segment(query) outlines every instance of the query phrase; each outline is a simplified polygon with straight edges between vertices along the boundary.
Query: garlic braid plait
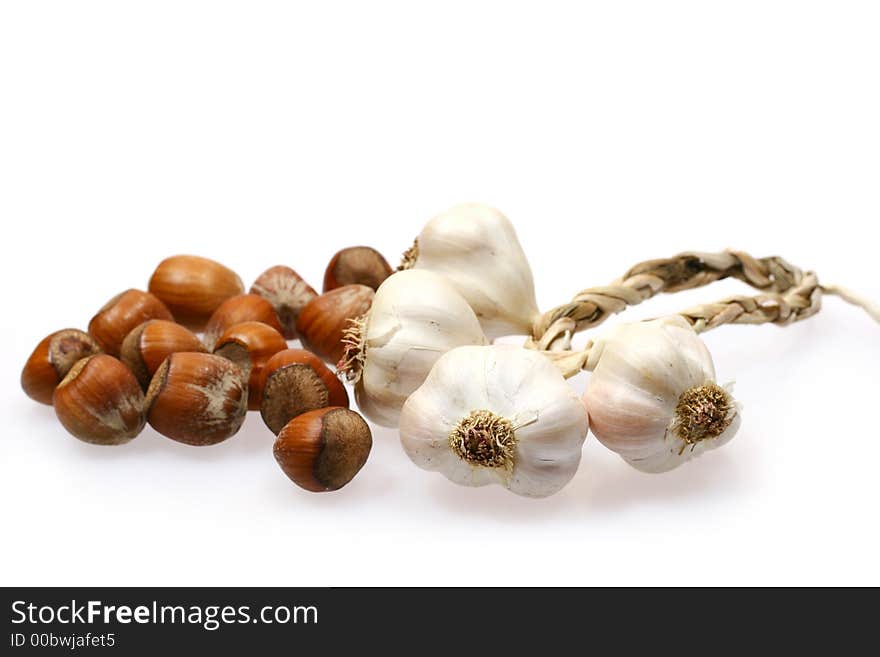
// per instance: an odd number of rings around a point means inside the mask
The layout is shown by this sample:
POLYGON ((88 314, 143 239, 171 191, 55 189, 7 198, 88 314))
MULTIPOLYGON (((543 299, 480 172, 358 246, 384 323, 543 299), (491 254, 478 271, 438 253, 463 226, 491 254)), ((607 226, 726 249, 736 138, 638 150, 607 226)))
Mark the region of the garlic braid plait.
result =
MULTIPOLYGON (((791 279, 775 278, 766 285, 766 289, 783 289, 779 292, 770 292, 753 296, 731 296, 713 303, 701 304, 676 313, 690 325, 696 333, 702 333, 726 324, 773 324, 784 326, 814 316, 821 308, 822 294, 837 296, 851 304, 861 308, 880 324, 880 306, 840 286, 821 286, 814 271, 803 273, 780 258, 770 258, 759 261, 746 256, 751 262, 762 262, 771 260, 788 265, 784 271, 791 272, 791 279)), ((583 350, 546 350, 545 354, 559 367, 567 378, 583 370, 592 371, 596 365, 597 357, 592 348, 594 343, 591 339, 583 350)), ((746 254, 735 254, 738 259, 746 254)))
POLYGON ((662 293, 670 293, 701 287, 726 278, 736 278, 759 290, 769 293, 784 294, 804 282, 806 274, 782 258, 776 256, 757 258, 740 251, 727 250, 719 253, 685 252, 669 258, 645 261, 630 268, 624 276, 611 284, 582 290, 570 302, 556 307, 542 314, 534 323, 531 337, 526 346, 543 351, 565 349, 572 334, 597 326, 613 315, 662 293))

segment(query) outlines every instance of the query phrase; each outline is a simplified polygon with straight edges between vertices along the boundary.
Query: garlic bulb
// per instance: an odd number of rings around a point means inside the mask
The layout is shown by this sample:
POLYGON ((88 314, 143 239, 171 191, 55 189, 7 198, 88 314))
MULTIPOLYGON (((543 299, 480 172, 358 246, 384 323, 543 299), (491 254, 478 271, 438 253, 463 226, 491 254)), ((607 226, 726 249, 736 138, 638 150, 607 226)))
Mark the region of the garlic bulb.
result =
POLYGON ((449 283, 437 274, 420 270, 405 270, 394 274, 384 281, 378 289, 369 311, 347 334, 348 349, 339 370, 355 385, 355 394, 359 408, 370 419, 383 426, 395 427, 402 407, 408 396, 423 383, 437 359, 446 352, 458 346, 486 344, 487 340, 474 313, 467 303, 449 283))
POLYGON ((505 335, 531 335, 533 321, 539 316, 531 269, 511 223, 501 212, 484 204, 470 203, 456 206, 430 220, 419 235, 411 251, 405 255, 403 266, 432 271, 445 277, 467 301, 478 317, 486 335, 491 339, 505 335))
POLYGON ((593 346, 585 368, 593 370, 584 398, 594 435, 607 447, 621 455, 632 466, 644 472, 665 472, 708 450, 720 447, 733 437, 740 424, 739 410, 729 391, 716 384, 713 362, 707 348, 690 325, 680 315, 655 320, 618 326, 593 346))
POLYGON ((460 347, 445 354, 436 362, 427 379, 407 400, 400 417, 400 441, 411 460, 421 468, 438 471, 455 483, 468 486, 500 484, 516 494, 531 497, 544 497, 559 491, 571 480, 577 469, 588 428, 588 419, 584 406, 553 364, 540 353, 510 345, 460 347))

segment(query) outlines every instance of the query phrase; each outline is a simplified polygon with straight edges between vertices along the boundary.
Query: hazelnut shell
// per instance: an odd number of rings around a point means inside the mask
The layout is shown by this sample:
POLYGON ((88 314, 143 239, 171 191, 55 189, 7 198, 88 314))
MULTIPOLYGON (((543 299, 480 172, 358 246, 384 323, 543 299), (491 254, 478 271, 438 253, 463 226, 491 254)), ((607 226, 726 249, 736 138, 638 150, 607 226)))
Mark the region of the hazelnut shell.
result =
POLYGON ((302 488, 314 492, 332 491, 343 487, 358 473, 368 458, 372 445, 372 437, 369 427, 360 415, 346 408, 327 407, 302 414, 290 421, 280 432, 274 444, 273 453, 280 467, 291 480, 302 488))
POLYGON ((323 291, 326 292, 350 284, 361 284, 377 290, 381 283, 394 272, 383 255, 371 247, 365 246, 355 246, 343 249, 335 254, 326 268, 323 284, 323 291))
POLYGON ((304 306, 317 296, 317 292, 303 280, 297 272, 289 267, 279 265, 269 268, 259 276, 250 289, 250 293, 261 296, 270 302, 274 307, 282 327, 282 335, 287 339, 293 339, 297 338, 296 323, 301 310, 304 306))
POLYGON ((375 292, 367 286, 357 284, 345 286, 332 290, 317 297, 304 307, 297 323, 297 328, 301 341, 305 347, 326 361, 334 364, 340 361, 344 353, 343 334, 352 321, 364 315, 370 308, 375 292))
POLYGON ((280 351, 287 349, 287 343, 279 332, 270 326, 261 322, 250 321, 234 325, 225 331, 218 339, 213 353, 235 362, 246 375, 249 385, 249 410, 256 410, 260 408, 262 375, 263 367, 270 358, 280 351))
POLYGON ((27 395, 36 401, 48 405, 52 404, 54 390, 75 363, 81 359, 103 352, 100 344, 86 332, 76 329, 63 329, 49 335, 40 342, 29 357, 22 371, 20 380, 22 388, 27 395))
POLYGON ((104 353, 78 360, 55 389, 53 401, 56 414, 63 426, 74 436, 85 442, 104 445, 115 445, 127 442, 139 434, 145 425, 143 392, 134 376, 127 367, 115 358, 104 353))
POLYGON ((261 386, 261 415, 268 428, 276 435, 291 419, 305 412, 329 406, 348 407, 349 401, 346 389, 334 373, 315 355, 305 350, 297 349, 286 349, 275 354, 266 363, 263 369, 261 386))
POLYGON ((132 330, 124 340, 120 352, 120 359, 134 374, 143 389, 147 389, 154 373, 169 355, 180 352, 207 352, 206 348, 195 334, 182 325, 165 320, 148 320, 132 330))
POLYGON ((196 446, 210 445, 224 441, 236 433, 244 421, 247 409, 247 385, 244 374, 236 364, 222 357, 203 353, 180 352, 170 355, 155 373, 146 394, 145 405, 148 423, 159 433, 178 442, 196 446))
POLYGON ((173 321, 174 318, 168 308, 154 294, 134 289, 130 289, 109 300, 90 321, 88 331, 101 345, 106 353, 118 357, 123 340, 135 328, 147 320, 158 319, 173 321))
POLYGON ((194 330, 201 330, 209 318, 225 300, 244 291, 242 281, 236 273, 219 263, 203 257, 188 255, 178 255, 163 260, 154 271, 149 282, 149 291, 162 300, 173 314, 177 321, 194 330))
POLYGON ((256 294, 241 294, 230 298, 223 302, 212 315, 205 328, 204 341, 209 350, 213 350, 217 340, 226 330, 235 325, 250 321, 262 322, 277 330, 280 334, 283 330, 274 307, 269 301, 256 294))

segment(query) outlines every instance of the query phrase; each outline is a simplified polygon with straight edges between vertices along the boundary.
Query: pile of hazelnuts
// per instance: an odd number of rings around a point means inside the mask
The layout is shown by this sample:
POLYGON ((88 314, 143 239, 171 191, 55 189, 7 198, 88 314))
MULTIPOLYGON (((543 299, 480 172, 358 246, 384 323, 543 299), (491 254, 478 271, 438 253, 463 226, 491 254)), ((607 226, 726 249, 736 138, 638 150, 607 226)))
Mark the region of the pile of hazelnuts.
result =
POLYGON ((148 423, 158 434, 187 445, 206 446, 222 442, 238 432, 248 410, 259 410, 267 427, 275 434, 274 455, 283 472, 300 487, 314 492, 336 490, 348 483, 365 464, 372 446, 371 430, 361 416, 350 409, 347 390, 330 367, 343 357, 345 328, 369 309, 376 289, 393 271, 384 257, 373 248, 361 246, 341 250, 328 263, 320 295, 289 266, 273 266, 258 277, 246 295, 240 276, 222 264, 206 258, 181 254, 163 260, 152 274, 146 291, 131 288, 112 298, 89 322, 88 331, 66 328, 44 338, 29 357, 20 377, 23 390, 35 401, 53 405, 60 423, 76 438, 96 445, 121 445, 135 438, 148 423), (297 339, 305 349, 289 348, 288 341, 297 339))

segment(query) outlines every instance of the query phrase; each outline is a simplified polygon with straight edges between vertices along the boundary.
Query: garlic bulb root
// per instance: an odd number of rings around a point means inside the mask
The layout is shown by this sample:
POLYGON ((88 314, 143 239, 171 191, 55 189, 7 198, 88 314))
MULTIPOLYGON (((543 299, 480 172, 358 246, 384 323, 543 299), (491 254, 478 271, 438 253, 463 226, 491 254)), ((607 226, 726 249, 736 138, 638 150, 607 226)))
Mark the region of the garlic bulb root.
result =
POLYGON ((403 252, 399 266, 397 267, 397 271, 401 271, 411 269, 415 264, 418 258, 419 252, 419 245, 418 238, 416 238, 408 249, 403 252))
POLYGON ((704 384, 687 389, 680 395, 675 410, 675 414, 671 429, 676 436, 683 441, 682 451, 689 446, 693 449, 696 444, 703 440, 714 438, 722 434, 729 426, 736 415, 736 405, 728 391, 709 380, 704 384))
POLYGON ((350 320, 342 336, 342 342, 344 346, 343 357, 336 365, 339 376, 349 383, 356 384, 360 379, 365 359, 366 326, 367 314, 350 320))
POLYGON ((512 423, 506 418, 500 417, 488 410, 473 410, 469 415, 461 419, 449 435, 450 448, 460 458, 473 465, 492 468, 503 467, 508 471, 512 471, 516 444, 515 431, 512 423))

